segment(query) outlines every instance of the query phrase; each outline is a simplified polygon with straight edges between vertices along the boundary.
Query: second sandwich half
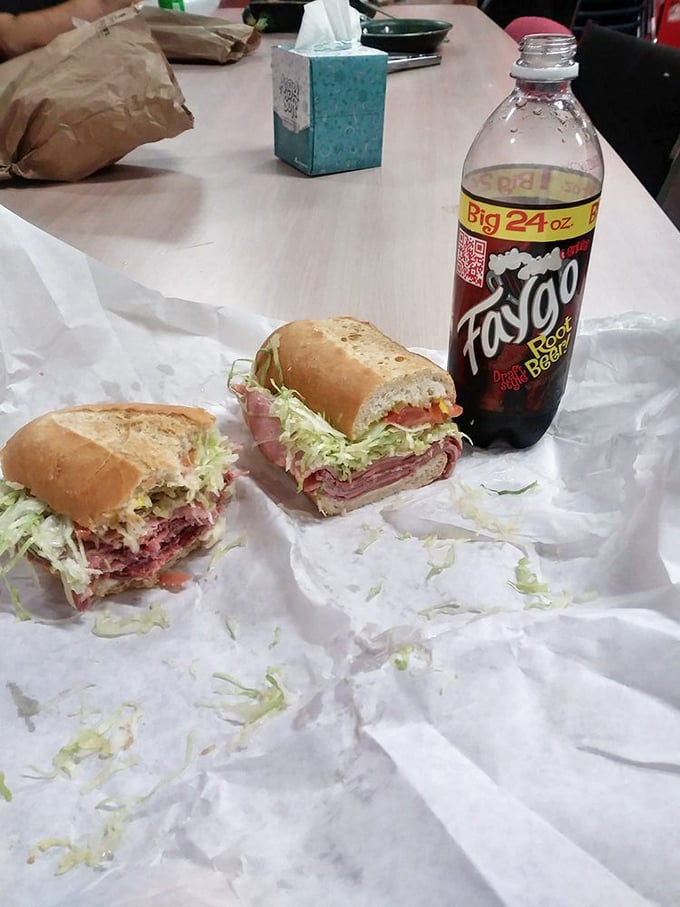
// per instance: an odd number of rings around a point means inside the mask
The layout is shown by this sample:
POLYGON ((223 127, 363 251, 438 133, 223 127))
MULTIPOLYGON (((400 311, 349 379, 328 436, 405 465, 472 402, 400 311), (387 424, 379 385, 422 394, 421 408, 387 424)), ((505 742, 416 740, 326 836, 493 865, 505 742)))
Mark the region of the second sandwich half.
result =
POLYGON ((450 474, 461 451, 463 436, 453 420, 462 411, 455 401, 455 387, 449 373, 424 357, 411 352, 383 334, 371 324, 347 316, 317 320, 301 320, 284 325, 269 336, 256 355, 251 373, 240 383, 232 381, 231 388, 238 395, 246 421, 261 452, 268 460, 285 469, 324 515, 342 514, 402 490, 419 488, 450 474))

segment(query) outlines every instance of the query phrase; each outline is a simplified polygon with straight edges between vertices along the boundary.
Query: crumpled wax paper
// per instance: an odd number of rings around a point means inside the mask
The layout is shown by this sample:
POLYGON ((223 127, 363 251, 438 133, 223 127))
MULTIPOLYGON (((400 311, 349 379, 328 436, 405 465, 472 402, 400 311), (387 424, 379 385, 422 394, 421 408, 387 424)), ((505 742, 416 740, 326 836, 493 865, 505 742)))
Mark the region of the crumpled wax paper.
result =
POLYGON ((236 310, 161 298, 1 210, 3 318, 0 399, 2 441, 32 415, 71 403, 123 398, 205 405, 242 449, 240 465, 250 473, 238 480, 222 545, 188 561, 194 579, 178 594, 155 590, 118 596, 77 617, 63 605, 57 584, 23 566, 10 576, 31 619, 0 591, 1 666, 0 904, 11 907, 222 907, 233 904, 274 907, 500 907, 637 907, 680 902, 680 635, 678 603, 680 572, 680 325, 640 314, 581 325, 568 390, 553 428, 531 451, 500 453, 467 450, 450 479, 338 518, 320 519, 285 477, 253 450, 225 381, 235 358, 251 356, 273 324, 236 310), (104 638, 93 633, 103 613, 116 620, 146 613, 163 618, 145 634, 104 638))

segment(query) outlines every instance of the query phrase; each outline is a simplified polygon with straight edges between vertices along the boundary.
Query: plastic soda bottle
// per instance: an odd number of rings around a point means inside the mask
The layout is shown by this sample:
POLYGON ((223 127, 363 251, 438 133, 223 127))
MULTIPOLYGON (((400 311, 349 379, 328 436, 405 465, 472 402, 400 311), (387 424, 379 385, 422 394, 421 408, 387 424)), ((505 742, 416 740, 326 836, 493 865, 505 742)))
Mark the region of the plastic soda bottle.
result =
POLYGON ((571 91, 571 80, 577 76, 576 39, 565 35, 529 35, 521 41, 519 58, 510 71, 517 84, 513 91, 487 119, 470 148, 463 167, 448 367, 454 379, 463 413, 456 421, 476 445, 486 447, 498 441, 521 449, 539 440, 552 422, 565 388, 593 238, 604 171, 601 149, 595 129, 571 91))

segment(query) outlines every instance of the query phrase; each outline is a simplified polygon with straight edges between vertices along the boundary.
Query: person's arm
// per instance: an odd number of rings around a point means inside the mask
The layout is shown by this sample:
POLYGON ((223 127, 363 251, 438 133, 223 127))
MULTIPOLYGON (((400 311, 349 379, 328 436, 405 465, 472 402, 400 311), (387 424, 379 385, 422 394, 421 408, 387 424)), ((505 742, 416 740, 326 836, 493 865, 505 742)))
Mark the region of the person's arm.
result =
POLYGON ((0 59, 10 58, 47 44, 60 34, 73 28, 73 19, 78 18, 92 21, 118 9, 130 5, 131 0, 67 0, 59 5, 47 9, 16 15, 0 12, 0 59))

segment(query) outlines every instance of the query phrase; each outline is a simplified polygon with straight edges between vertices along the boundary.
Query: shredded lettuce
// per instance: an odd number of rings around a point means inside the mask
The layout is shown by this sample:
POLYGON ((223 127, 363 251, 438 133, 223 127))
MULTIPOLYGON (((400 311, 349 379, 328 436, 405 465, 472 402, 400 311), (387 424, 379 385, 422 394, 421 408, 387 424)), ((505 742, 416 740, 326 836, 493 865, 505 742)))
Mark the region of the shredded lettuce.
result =
POLYGON ((400 671, 404 671, 408 668, 410 656, 413 652, 415 647, 412 645, 403 645, 393 653, 392 660, 393 665, 400 671))
MULTIPOLYGON (((334 427, 322 416, 308 408, 295 392, 282 386, 276 395, 271 395, 271 414, 279 419, 282 428, 279 439, 286 451, 286 468, 302 478, 320 468, 329 468, 343 481, 348 480, 354 472, 366 469, 374 462, 385 457, 415 455, 425 453, 432 444, 447 437, 463 438, 454 422, 430 426, 411 428, 383 423, 374 424, 362 438, 352 441, 334 427)), ((270 393, 260 387, 262 393, 270 393)))
POLYGON ((201 545, 205 548, 211 548, 223 537, 226 527, 226 519, 224 516, 220 516, 214 523, 210 529, 201 535, 201 545))
POLYGON ((461 607, 456 601, 450 601, 438 606, 434 606, 422 610, 417 613, 429 620, 436 616, 441 614, 446 615, 457 615, 461 613, 461 607))
POLYGON ((54 837, 41 840, 35 844, 28 858, 28 863, 33 863, 37 854, 55 848, 60 848, 64 850, 54 875, 61 875, 80 865, 96 868, 113 859, 114 852, 121 842, 125 823, 130 810, 124 806, 113 811, 99 830, 80 842, 74 842, 70 839, 54 837))
POLYGON ((463 481, 458 481, 454 496, 454 501, 460 515, 475 524, 478 529, 491 534, 501 539, 507 539, 512 537, 516 530, 516 521, 502 521, 484 507, 484 501, 486 497, 483 488, 473 488, 463 481))
MULTIPOLYGON (((209 507, 224 487, 224 475, 239 458, 215 429, 198 435, 194 438, 193 461, 172 480, 138 495, 125 509, 111 515, 116 529, 123 537, 128 547, 134 552, 139 549, 139 538, 146 530, 146 521, 150 515, 166 519, 177 509, 196 500, 209 507)), ((220 536, 223 528, 221 523, 210 538, 206 538, 206 547, 210 547, 220 536)))
POLYGON ((404 671, 408 669, 412 655, 421 660, 428 666, 431 662, 431 655, 429 651, 421 645, 415 644, 404 644, 394 650, 391 657, 391 661, 393 665, 397 670, 404 671))
POLYGON ((5 584, 13 604, 16 620, 20 622, 34 620, 33 616, 25 607, 22 602, 17 588, 5 577, 5 584))
POLYGON ((524 610, 556 610, 569 607, 573 604, 587 603, 597 597, 597 592, 589 592, 576 596, 564 590, 560 593, 555 593, 550 590, 548 583, 539 581, 538 576, 531 570, 528 557, 521 557, 515 568, 515 581, 509 581, 509 585, 521 594, 527 596, 529 600, 524 606, 524 610))
POLYGON ((11 802, 13 798, 12 793, 6 784, 5 780, 5 776, 4 772, 0 771, 0 794, 6 802, 11 802))
POLYGON ((430 561, 430 569, 427 574, 426 581, 438 575, 455 564, 455 543, 451 543, 448 548, 448 551, 443 561, 439 564, 432 564, 430 561))
POLYGON ((198 491, 203 493, 218 494, 224 486, 224 474, 237 460, 237 456, 228 446, 225 440, 215 430, 200 436, 196 442, 194 464, 195 473, 199 483, 198 491))
POLYGON ((526 595, 539 595, 548 593, 549 589, 548 584, 539 581, 536 574, 530 569, 528 556, 519 559, 515 569, 515 582, 509 581, 509 583, 518 593, 526 595))
POLYGON ((277 669, 269 668, 265 674, 265 681, 262 688, 247 687, 232 676, 224 673, 215 673, 211 675, 216 679, 229 684, 234 689, 229 695, 246 701, 236 702, 231 699, 226 700, 220 699, 213 702, 199 702, 199 706, 211 708, 220 711, 224 711, 232 714, 244 730, 250 728, 276 713, 284 710, 287 706, 284 690, 279 682, 277 669))
POLYGON ((75 535, 73 522, 66 517, 54 514, 45 504, 34 497, 23 487, 0 479, 0 575, 5 576, 21 557, 27 554, 33 554, 43 559, 60 578, 67 592, 79 594, 85 592, 89 586, 94 572, 88 566, 82 543, 75 535))
POLYGON ((223 557, 230 551, 239 547, 244 547, 247 539, 247 533, 242 533, 242 534, 217 548, 211 558, 210 563, 208 568, 208 572, 212 572, 223 557))
POLYGON ((564 590, 560 593, 556 594, 541 595, 529 601, 525 606, 525 610, 556 610, 563 609, 575 605, 588 603, 596 599, 599 594, 595 591, 591 591, 578 595, 573 595, 564 590))
POLYGON ((92 633, 97 636, 105 638, 111 638, 129 635, 145 635, 156 627, 167 629, 170 625, 168 616, 165 610, 157 603, 152 603, 148 609, 127 617, 117 617, 108 610, 97 614, 92 627, 92 633))
POLYGON ((384 584, 380 582, 380 584, 374 586, 369 589, 366 596, 366 602, 370 601, 382 593, 384 584))
MULTIPOLYGON (((114 858, 116 849, 121 845, 126 823, 133 817, 135 808, 147 801, 161 788, 169 784, 181 775, 191 763, 194 757, 194 735, 192 731, 187 735, 185 758, 179 767, 162 778, 144 795, 125 798, 117 801, 111 798, 106 798, 97 804, 96 809, 106 811, 110 814, 95 832, 77 841, 62 837, 50 837, 37 842, 30 851, 27 862, 31 864, 35 862, 37 856, 53 848, 61 848, 63 852, 54 874, 61 875, 80 865, 96 869, 100 869, 114 858)), ((115 771, 119 771, 137 763, 136 758, 131 757, 126 760, 122 760, 111 769, 107 769, 99 775, 98 779, 108 777, 115 771)), ((93 789, 94 781, 87 789, 93 789)))
POLYGON ((360 555, 363 555, 369 546, 376 542, 380 538, 381 530, 378 528, 371 528, 367 526, 363 527, 367 532, 367 536, 358 546, 353 553, 360 555))
POLYGON ((255 377, 262 386, 269 372, 273 370, 277 384, 282 386, 283 382, 283 373, 280 362, 279 349, 280 351, 280 335, 277 333, 273 333, 265 345, 263 345, 257 355, 256 366, 254 370, 255 377))
POLYGON ((503 495, 520 495, 538 486, 538 480, 534 480, 534 481, 518 489, 496 489, 490 488, 482 483, 482 487, 488 492, 502 496, 503 495))
POLYGON ((107 764, 98 774, 93 777, 91 781, 81 787, 80 790, 82 794, 87 794, 100 787, 111 777, 115 774, 137 765, 139 761, 139 757, 134 754, 127 758, 107 764))
POLYGON ((60 771, 72 780, 75 776, 79 765, 85 760, 95 756, 101 759, 109 759, 128 749, 134 742, 136 731, 142 716, 142 710, 136 703, 126 702, 117 708, 110 717, 95 727, 81 729, 70 742, 61 747, 52 760, 54 771, 45 777, 55 777, 60 771))

